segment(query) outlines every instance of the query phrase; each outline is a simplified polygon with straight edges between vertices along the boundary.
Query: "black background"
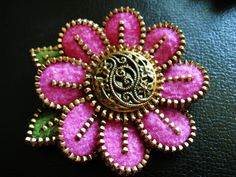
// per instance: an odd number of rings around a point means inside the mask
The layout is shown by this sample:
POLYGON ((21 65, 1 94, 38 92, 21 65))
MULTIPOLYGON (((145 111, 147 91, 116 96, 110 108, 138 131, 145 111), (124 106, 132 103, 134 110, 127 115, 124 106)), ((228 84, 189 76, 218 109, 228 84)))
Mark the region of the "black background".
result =
POLYGON ((153 0, 143 1, 100 1, 90 0, 82 1, 78 0, 70 1, 63 1, 34 1, 30 2, 22 1, 6 1, 1 6, 2 17, 1 26, 2 30, 1 41, 4 46, 1 50, 1 69, 3 73, 1 79, 1 101, 5 105, 1 107, 1 164, 1 172, 3 176, 40 177, 67 176, 74 177, 117 176, 98 159, 84 164, 79 164, 67 159, 61 151, 56 147, 33 148, 24 142, 29 120, 37 107, 41 104, 35 92, 34 83, 34 75, 36 71, 33 65, 28 50, 32 48, 57 44, 57 35, 61 27, 67 22, 77 18, 88 18, 100 24, 108 12, 116 7, 129 5, 141 12, 148 26, 158 22, 167 21, 180 25, 185 34, 187 42, 187 51, 184 55, 184 59, 192 59, 202 64, 208 70, 211 80, 209 93, 201 100, 191 106, 190 111, 197 123, 198 135, 191 147, 180 153, 168 154, 152 151, 150 160, 146 167, 136 176, 154 177, 191 176, 195 177, 216 176, 236 176, 236 118, 236 88, 235 84, 236 78, 236 14, 235 1, 178 0, 158 1, 153 0))

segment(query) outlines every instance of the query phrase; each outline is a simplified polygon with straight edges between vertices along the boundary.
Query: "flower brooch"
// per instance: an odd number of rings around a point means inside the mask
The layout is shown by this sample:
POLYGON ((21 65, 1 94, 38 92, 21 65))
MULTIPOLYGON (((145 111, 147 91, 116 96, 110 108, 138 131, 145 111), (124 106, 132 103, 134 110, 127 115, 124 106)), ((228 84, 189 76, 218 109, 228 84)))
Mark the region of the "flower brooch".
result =
POLYGON ((208 90, 209 78, 205 69, 197 63, 190 61, 179 61, 185 49, 185 39, 182 31, 175 25, 168 23, 160 23, 146 29, 142 16, 134 9, 121 7, 110 12, 103 23, 103 29, 92 21, 80 19, 66 23, 59 35, 57 46, 32 49, 31 54, 38 70, 36 77, 36 90, 44 104, 34 115, 28 130, 26 140, 34 145, 40 145, 54 143, 58 143, 63 151, 69 158, 79 162, 84 162, 98 155, 102 157, 110 168, 122 175, 130 175, 139 171, 146 165, 151 148, 171 152, 178 151, 189 146, 196 134, 195 122, 185 108, 202 96, 208 90))

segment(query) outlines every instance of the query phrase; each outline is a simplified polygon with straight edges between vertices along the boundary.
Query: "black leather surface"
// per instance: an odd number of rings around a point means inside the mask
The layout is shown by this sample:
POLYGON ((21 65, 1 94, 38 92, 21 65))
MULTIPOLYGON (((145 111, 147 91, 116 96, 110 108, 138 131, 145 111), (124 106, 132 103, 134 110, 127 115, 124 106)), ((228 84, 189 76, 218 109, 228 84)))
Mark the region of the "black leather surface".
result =
POLYGON ((2 66, 1 88, 3 92, 1 101, 5 104, 1 111, 1 163, 1 172, 6 174, 2 176, 40 177, 65 176, 76 177, 115 176, 104 164, 101 160, 95 160, 85 164, 78 164, 66 158, 62 152, 57 147, 33 148, 24 144, 24 138, 30 117, 40 103, 33 86, 35 71, 28 52, 31 47, 38 47, 56 44, 57 34, 65 22, 78 18, 88 18, 100 24, 108 12, 116 7, 128 5, 134 7, 141 12, 148 26, 158 22, 167 21, 174 23, 181 27, 185 34, 187 42, 187 51, 184 55, 184 59, 192 59, 202 64, 208 70, 211 80, 209 93, 201 100, 191 106, 190 111, 196 121, 198 129, 197 137, 189 149, 180 153, 172 154, 165 154, 153 151, 148 164, 137 176, 142 177, 171 177, 176 176, 207 177, 218 176, 223 177, 236 176, 236 96, 236 88, 235 84, 236 78, 236 12, 235 1, 225 1, 169 0, 158 1, 154 0, 142 1, 97 1, 91 0, 81 1, 77 0, 71 1, 44 2, 40 1, 30 2, 21 1, 15 2, 8 1, 5 5, 1 5, 3 16, 1 28, 5 31, 0 35, 4 45, 1 58, 2 66))

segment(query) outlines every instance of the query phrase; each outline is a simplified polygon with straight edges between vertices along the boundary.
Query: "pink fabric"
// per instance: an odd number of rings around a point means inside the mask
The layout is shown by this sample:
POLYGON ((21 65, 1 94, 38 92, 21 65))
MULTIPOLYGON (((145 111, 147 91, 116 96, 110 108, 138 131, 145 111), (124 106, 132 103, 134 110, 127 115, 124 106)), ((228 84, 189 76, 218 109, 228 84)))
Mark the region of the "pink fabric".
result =
POLYGON ((204 81, 203 75, 201 71, 195 66, 190 64, 176 64, 164 73, 165 78, 167 78, 170 76, 175 77, 173 76, 178 76, 180 77, 182 75, 186 76, 189 74, 191 74, 193 78, 193 80, 191 81, 172 81, 166 82, 163 84, 164 90, 160 92, 164 98, 177 99, 177 100, 184 99, 191 97, 200 90, 204 81))
POLYGON ((139 163, 140 162, 141 162, 144 157, 145 151, 144 145, 140 138, 140 137, 137 131, 133 126, 129 125, 128 138, 128 153, 124 154, 122 154, 122 127, 121 123, 112 121, 108 122, 107 123, 105 129, 105 138, 104 136, 105 144, 107 150, 110 154, 110 156, 114 159, 114 163, 115 162, 126 167, 133 167, 139 163))
POLYGON ((166 118, 169 118, 170 122, 174 122, 175 126, 179 128, 180 130, 180 134, 178 135, 173 132, 173 131, 167 124, 163 123, 156 113, 152 112, 150 112, 144 116, 143 120, 144 126, 147 130, 150 135, 158 142, 163 144, 164 145, 173 146, 177 146, 185 142, 188 138, 191 132, 191 129, 190 124, 188 119, 185 115, 178 111, 173 109, 167 108, 164 108, 160 109, 160 112, 164 114, 166 118))
POLYGON ((94 110, 90 105, 88 102, 79 105, 72 109, 68 114, 64 121, 62 135, 64 136, 64 140, 66 144, 66 148, 67 146, 73 154, 80 156, 84 155, 88 155, 92 153, 96 150, 96 140, 98 132, 99 127, 97 122, 94 122, 91 126, 79 141, 76 139, 76 135, 83 126, 86 121, 91 117, 94 111, 94 110))
POLYGON ((154 59, 156 59, 159 63, 160 65, 166 63, 175 53, 178 49, 180 40, 179 37, 178 33, 174 30, 169 28, 162 27, 160 27, 154 29, 147 34, 146 40, 144 46, 144 50, 147 51, 148 51, 153 48, 156 43, 165 35, 167 36, 167 37, 164 42, 156 52, 154 55, 154 59))
POLYGON ((66 31, 63 37, 62 44, 65 55, 79 59, 80 57, 83 61, 87 62, 91 61, 90 60, 88 56, 81 48, 77 42, 74 38, 76 35, 80 35, 79 36, 92 52, 98 56, 99 56, 99 52, 100 52, 104 51, 105 47, 102 41, 99 37, 95 30, 94 31, 91 27, 84 25, 77 25, 73 27, 72 27, 66 31))
POLYGON ((74 65, 70 63, 60 62, 58 63, 52 64, 45 69, 42 73, 40 79, 40 87, 42 92, 49 101, 62 105, 66 105, 78 98, 82 96, 82 92, 78 89, 62 88, 63 87, 52 86, 51 83, 52 80, 62 81, 69 82, 74 82, 80 84, 84 82, 85 81, 85 77, 86 71, 80 66, 74 65))
POLYGON ((129 12, 122 12, 116 14, 109 19, 105 27, 105 32, 107 36, 107 37, 112 45, 118 45, 119 23, 120 20, 124 21, 124 43, 129 45, 131 47, 139 44, 141 29, 140 31, 140 26, 138 18, 133 14, 132 14, 129 12))

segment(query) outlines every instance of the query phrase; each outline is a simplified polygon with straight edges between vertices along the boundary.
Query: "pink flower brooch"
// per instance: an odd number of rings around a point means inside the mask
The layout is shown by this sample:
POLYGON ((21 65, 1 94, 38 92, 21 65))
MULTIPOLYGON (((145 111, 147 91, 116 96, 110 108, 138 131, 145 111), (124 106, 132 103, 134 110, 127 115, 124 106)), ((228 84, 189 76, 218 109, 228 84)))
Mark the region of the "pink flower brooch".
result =
POLYGON ((69 158, 78 162, 85 162, 99 155, 111 169, 122 175, 130 175, 139 171, 146 165, 151 148, 164 151, 175 152, 189 146, 196 134, 195 122, 185 108, 202 96, 208 90, 209 78, 205 69, 197 63, 190 61, 179 61, 185 49, 185 38, 179 27, 169 23, 160 23, 146 29, 142 16, 134 9, 121 7, 110 12, 103 23, 103 29, 92 21, 80 19, 74 20, 64 26, 59 34, 58 46, 32 49, 31 54, 38 70, 36 77, 36 90, 44 104, 34 115, 28 130, 26 140, 34 145, 40 145, 54 143, 58 143, 63 151, 69 158))

